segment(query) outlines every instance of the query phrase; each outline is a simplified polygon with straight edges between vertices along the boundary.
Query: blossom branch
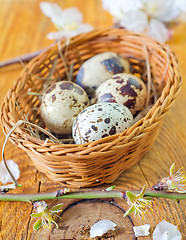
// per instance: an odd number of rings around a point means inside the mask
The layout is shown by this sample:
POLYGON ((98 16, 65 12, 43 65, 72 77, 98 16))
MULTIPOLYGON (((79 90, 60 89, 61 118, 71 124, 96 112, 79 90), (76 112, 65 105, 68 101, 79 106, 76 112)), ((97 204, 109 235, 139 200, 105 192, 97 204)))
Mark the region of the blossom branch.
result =
POLYGON ((27 53, 21 56, 16 57, 8 60, 2 61, 0 63, 0 68, 14 64, 22 62, 28 62, 35 57, 36 57, 40 54, 44 52, 49 49, 56 44, 56 41, 53 42, 53 43, 48 46, 49 47, 43 48, 41 49, 31 53, 27 53))
MULTIPOLYGON (((119 191, 113 190, 115 191, 101 191, 103 190, 97 191, 81 191, 64 193, 64 189, 60 190, 59 190, 52 192, 45 193, 31 194, 18 194, 0 193, 0 201, 20 201, 27 202, 40 201, 50 199, 87 199, 106 198, 121 198, 125 199, 126 197, 126 192, 119 191)), ((174 200, 181 200, 186 199, 186 193, 178 193, 170 192, 158 191, 147 189, 145 192, 144 196, 147 197, 164 198, 174 200)), ((140 192, 135 190, 131 192, 135 194, 140 192)))
POLYGON ((22 62, 27 62, 33 58, 37 56, 41 53, 45 51, 47 49, 43 49, 36 51, 36 52, 24 54, 24 55, 17 57, 7 60, 3 61, 0 62, 0 68, 14 64, 19 63, 20 63, 20 58, 22 62))

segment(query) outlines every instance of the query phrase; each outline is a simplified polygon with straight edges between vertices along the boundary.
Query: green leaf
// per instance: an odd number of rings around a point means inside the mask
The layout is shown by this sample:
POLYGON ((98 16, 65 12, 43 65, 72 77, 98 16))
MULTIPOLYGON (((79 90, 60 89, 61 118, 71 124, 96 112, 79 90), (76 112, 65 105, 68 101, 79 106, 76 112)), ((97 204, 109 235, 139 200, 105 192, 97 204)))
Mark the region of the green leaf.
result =
POLYGON ((51 210, 52 212, 56 212, 60 211, 63 206, 63 203, 59 203, 61 204, 58 204, 52 207, 51 210))
POLYGON ((143 198, 144 195, 146 190, 146 185, 144 185, 143 188, 138 196, 140 196, 137 198, 143 198))
POLYGON ((124 215, 124 217, 136 211, 136 210, 135 206, 133 206, 127 210, 124 215))
POLYGON ((34 230, 38 230, 42 225, 42 219, 38 219, 34 225, 33 228, 34 230))
POLYGON ((111 186, 107 188, 106 187, 106 191, 111 191, 117 186, 111 186))
POLYGON ((39 212, 41 213, 34 213, 29 216, 33 217, 41 217, 43 214, 43 212, 39 212))
POLYGON ((126 194, 129 200, 133 203, 136 201, 136 195, 135 195, 129 191, 127 191, 126 194))

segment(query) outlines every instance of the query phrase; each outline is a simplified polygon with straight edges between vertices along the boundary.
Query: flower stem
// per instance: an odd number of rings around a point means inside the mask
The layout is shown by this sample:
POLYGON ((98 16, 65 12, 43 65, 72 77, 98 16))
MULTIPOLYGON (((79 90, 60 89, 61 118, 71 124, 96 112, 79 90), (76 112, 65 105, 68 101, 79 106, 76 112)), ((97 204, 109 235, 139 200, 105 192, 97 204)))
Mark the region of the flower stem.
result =
POLYGON ((158 191, 146 190, 145 195, 143 196, 148 197, 150 197, 163 198, 175 200, 182 200, 186 199, 186 193, 169 192, 167 190, 167 192, 165 191, 158 191))
MULTIPOLYGON (((47 193, 29 194, 18 194, 0 193, 0 201, 22 201, 27 202, 34 201, 38 201, 50 199, 86 199, 107 198, 125 198, 125 192, 117 191, 86 191, 72 192, 64 193, 64 190, 58 190, 56 191, 47 193)), ((175 200, 181 200, 186 199, 186 193, 179 193, 167 192, 150 190, 146 190, 145 195, 143 196, 148 197, 165 198, 175 200)), ((139 193, 139 191, 133 191, 133 193, 139 193)))
POLYGON ((98 191, 72 192, 63 194, 59 196, 59 191, 50 192, 48 193, 28 194, 10 194, 0 193, 0 201, 23 201, 27 202, 34 201, 38 201, 50 199, 86 199, 105 198, 122 198, 124 193, 123 192, 115 191, 98 191))

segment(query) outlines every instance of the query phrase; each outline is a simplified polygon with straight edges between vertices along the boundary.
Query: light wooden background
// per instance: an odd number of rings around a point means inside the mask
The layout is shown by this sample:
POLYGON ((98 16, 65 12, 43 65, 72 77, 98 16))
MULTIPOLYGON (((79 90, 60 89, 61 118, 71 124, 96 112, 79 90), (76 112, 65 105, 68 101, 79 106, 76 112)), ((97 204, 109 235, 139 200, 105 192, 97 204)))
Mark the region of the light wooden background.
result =
MULTIPOLYGON (((169 43, 172 50, 175 51, 179 61, 183 80, 182 89, 174 104, 171 108, 166 117, 159 135, 153 147, 143 158, 138 164, 123 173, 114 183, 118 189, 140 189, 145 184, 152 186, 160 179, 168 175, 170 165, 175 161, 177 169, 182 166, 186 169, 186 60, 186 24, 180 24, 175 29, 174 36, 169 43)), ((93 203, 82 203, 72 207, 63 214, 61 220, 58 219, 59 229, 43 229, 36 232, 33 231, 33 225, 35 220, 31 219, 30 215, 33 211, 32 206, 26 203, 6 202, 0 202, 0 240, 53 239, 87 239, 82 236, 81 232, 83 225, 92 224, 97 220, 106 218, 115 222, 118 226, 115 238, 109 238, 118 240, 131 239, 135 239, 133 234, 131 221, 127 218, 123 219, 123 212, 117 208, 106 203, 97 202, 93 203)), ((39 1, 35 0, 0 0, 0 59, 1 61, 43 48, 53 43, 45 37, 47 33, 56 29, 48 18, 43 15, 39 8, 39 1)), ((21 172, 19 183, 24 186, 14 192, 34 192, 32 193, 55 190, 62 186, 47 179, 44 174, 40 174, 35 168, 31 160, 23 151, 8 143, 5 151, 6 159, 12 159, 18 163, 21 172)), ((158 222, 164 219, 171 223, 176 225, 181 232, 184 240, 186 237, 186 200, 179 203, 168 200, 156 200, 153 212, 147 212, 143 220, 131 216, 133 222, 135 226, 147 223, 151 224, 151 234, 158 222)), ((84 15, 85 22, 92 24, 96 28, 110 27, 112 23, 112 19, 110 15, 102 9, 101 0, 55 0, 61 7, 66 8, 72 6, 77 6, 84 15)), ((16 64, 0 69, 0 104, 8 90, 16 79, 22 68, 21 64, 16 64)), ((4 139, 4 135, 0 129, 0 146, 2 146, 4 139)), ((128 205, 123 201, 116 201, 126 210, 128 205)), ((49 206, 55 204, 59 201, 48 201, 49 206)), ((73 202, 71 201, 64 201, 64 207, 73 202)), ((143 239, 149 240, 152 239, 152 235, 143 239)), ((104 188, 107 186, 102 186, 99 188, 104 188)))

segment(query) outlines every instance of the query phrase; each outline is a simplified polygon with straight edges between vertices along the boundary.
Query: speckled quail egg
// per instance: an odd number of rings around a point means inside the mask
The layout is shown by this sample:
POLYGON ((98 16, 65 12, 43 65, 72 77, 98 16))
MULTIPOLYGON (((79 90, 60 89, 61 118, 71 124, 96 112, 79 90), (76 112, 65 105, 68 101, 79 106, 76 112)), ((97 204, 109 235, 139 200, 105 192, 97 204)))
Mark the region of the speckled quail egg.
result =
POLYGON ((89 100, 87 95, 85 91, 78 85, 72 82, 66 81, 61 81, 52 85, 47 89, 42 98, 40 109, 40 114, 45 124, 48 128, 51 131, 58 134, 69 134, 72 132, 72 128, 73 122, 80 112, 89 105, 89 100))
POLYGON ((112 77, 112 78, 107 80, 99 86, 95 93, 95 95, 92 102, 116 102, 122 104, 130 109, 133 115, 134 114, 138 111, 142 110, 144 107, 146 99, 147 94, 147 90, 145 85, 143 81, 139 78, 134 75, 130 74, 122 73, 121 74, 117 74, 112 77))
POLYGON ((116 134, 121 133, 132 125, 133 121, 133 117, 129 109, 121 104, 115 103, 99 103, 90 106, 82 111, 74 122, 72 130, 73 138, 75 143, 78 144, 95 141, 102 138, 112 135, 116 134))
POLYGON ((90 95, 94 93, 96 88, 103 82, 107 79, 111 78, 114 74, 125 72, 129 73, 130 72, 129 67, 129 63, 127 59, 122 58, 119 54, 112 52, 104 52, 94 56, 83 63, 78 72, 76 79, 76 83, 86 90, 86 92, 90 95))

